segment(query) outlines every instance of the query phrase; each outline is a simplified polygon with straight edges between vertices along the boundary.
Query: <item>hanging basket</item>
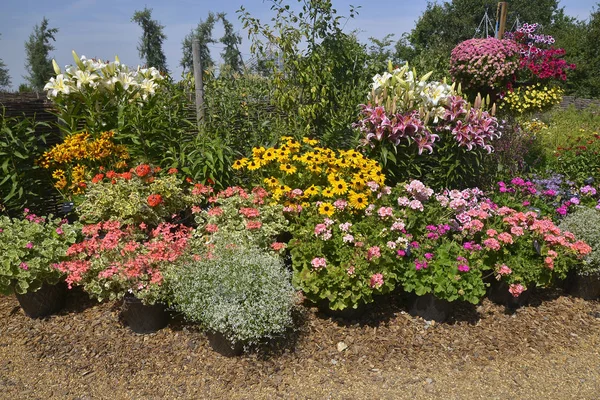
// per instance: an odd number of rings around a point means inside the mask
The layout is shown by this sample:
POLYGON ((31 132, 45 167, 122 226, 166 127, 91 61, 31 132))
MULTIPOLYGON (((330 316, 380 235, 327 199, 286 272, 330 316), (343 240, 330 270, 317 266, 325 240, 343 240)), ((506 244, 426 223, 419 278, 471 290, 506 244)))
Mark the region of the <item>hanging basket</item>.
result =
POLYGON ((167 326, 169 321, 170 317, 165 305, 158 303, 151 305, 144 304, 141 300, 129 294, 124 297, 121 312, 121 316, 124 322, 133 332, 143 334, 153 333, 167 326))
POLYGON ((21 307, 26 315, 32 318, 41 318, 55 313, 61 310, 64 306, 67 294, 67 286, 65 282, 59 282, 59 283, 52 285, 45 283, 36 292, 29 292, 22 294, 14 293, 21 307))

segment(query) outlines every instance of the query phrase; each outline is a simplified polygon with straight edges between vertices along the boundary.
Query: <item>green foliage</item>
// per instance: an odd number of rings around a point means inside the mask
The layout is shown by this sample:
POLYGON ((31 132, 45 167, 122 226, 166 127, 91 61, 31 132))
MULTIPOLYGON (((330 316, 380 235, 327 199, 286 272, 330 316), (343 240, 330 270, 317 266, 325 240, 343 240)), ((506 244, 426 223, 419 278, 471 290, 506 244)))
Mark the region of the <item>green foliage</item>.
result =
POLYGON ((17 118, 7 118, 3 107, 0 117, 0 203, 11 213, 18 211, 27 206, 35 210, 41 205, 47 187, 51 185, 49 176, 46 176, 36 162, 43 154, 46 148, 47 131, 42 130, 49 125, 25 117, 17 118))
MULTIPOLYGON (((277 108, 288 115, 289 132, 320 138, 325 145, 334 144, 339 147, 352 147, 357 139, 350 126, 354 120, 358 105, 362 100, 361 93, 367 90, 371 74, 367 72, 368 55, 364 46, 358 43, 356 37, 343 32, 341 22, 344 18, 339 16, 329 0, 303 2, 302 11, 295 13, 281 0, 273 0, 271 9, 276 13, 272 27, 253 17, 242 7, 239 11, 241 20, 253 43, 251 48, 260 60, 267 60, 270 67, 274 85, 272 101, 277 108)), ((354 18, 355 8, 350 8, 350 18, 354 18)))
POLYGON ((53 69, 49 54, 54 48, 50 41, 55 41, 55 34, 58 33, 58 28, 48 28, 49 21, 44 17, 40 25, 35 25, 34 30, 30 35, 28 40, 25 44, 26 62, 25 67, 29 74, 26 78, 31 88, 40 92, 53 74, 53 69))
POLYGON ((559 227, 561 230, 570 232, 574 234, 576 238, 585 241, 588 245, 592 247, 592 252, 585 257, 582 263, 576 264, 574 267, 579 275, 588 275, 600 273, 600 231, 597 226, 600 226, 600 211, 594 208, 582 207, 578 207, 575 211, 566 216, 560 223, 559 227))
POLYGON ((143 11, 136 11, 131 20, 139 25, 143 30, 142 37, 138 49, 140 57, 146 59, 146 67, 154 67, 163 72, 168 72, 165 54, 162 48, 163 41, 167 38, 163 31, 164 27, 157 21, 151 19, 152 10, 145 7, 143 11))
POLYGON ((587 110, 576 110, 573 106, 566 110, 558 110, 548 114, 548 128, 543 130, 540 134, 541 139, 546 155, 547 163, 539 168, 562 174, 566 177, 579 183, 591 176, 598 180, 600 176, 600 141, 600 114, 597 108, 591 108, 587 110))
POLYGON ((26 211, 22 218, 11 218, 4 216, 0 216, 0 252, 2 256, 0 260, 0 293, 8 294, 14 290, 20 294, 37 291, 44 283, 55 284, 60 280, 62 274, 52 266, 65 258, 68 247, 76 241, 77 233, 80 228, 78 224, 71 225, 58 218, 54 220, 51 215, 47 218, 38 217, 26 211))
POLYGON ((186 319, 200 324, 206 330, 220 333, 233 342, 241 342, 248 344, 283 333, 293 325, 292 312, 295 302, 295 292, 290 282, 290 274, 284 267, 281 258, 244 243, 233 243, 226 241, 218 244, 211 253, 205 253, 172 271, 173 287, 173 300, 175 308, 182 312, 186 319))
POLYGON ((117 174, 109 172, 100 175, 90 184, 78 209, 81 221, 87 223, 95 223, 103 221, 114 220, 127 224, 139 225, 143 223, 154 226, 187 209, 193 205, 201 202, 202 198, 191 194, 189 188, 192 184, 184 183, 174 170, 167 174, 158 172, 147 165, 140 165, 131 173, 117 174), (160 199, 150 197, 159 195, 160 199))
POLYGON ((459 240, 444 237, 436 241, 424 240, 417 249, 412 250, 414 257, 422 262, 427 262, 427 267, 418 269, 412 263, 402 269, 399 278, 406 292, 414 292, 418 297, 429 293, 440 299, 451 301, 466 301, 477 305, 486 294, 486 287, 483 280, 483 275, 489 268, 485 266, 477 255, 472 255, 461 246, 459 240), (468 265, 469 269, 465 271, 459 270, 459 265, 468 265), (432 254, 431 259, 426 259, 425 254, 432 254))
POLYGON ((230 149, 236 157, 249 154, 252 148, 275 143, 281 135, 288 134, 286 128, 285 115, 270 104, 270 95, 273 90, 272 80, 247 72, 242 74, 221 75, 217 77, 212 74, 205 74, 205 119, 203 125, 203 129, 207 137, 218 139, 230 149))

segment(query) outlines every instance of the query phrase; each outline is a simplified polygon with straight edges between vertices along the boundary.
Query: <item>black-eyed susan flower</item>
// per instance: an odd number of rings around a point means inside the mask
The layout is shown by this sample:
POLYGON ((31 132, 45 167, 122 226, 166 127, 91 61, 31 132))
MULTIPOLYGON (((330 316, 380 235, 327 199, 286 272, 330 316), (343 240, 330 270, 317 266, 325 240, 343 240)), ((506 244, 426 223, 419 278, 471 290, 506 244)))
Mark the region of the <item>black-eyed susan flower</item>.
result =
POLYGON ((247 165, 248 161, 248 159, 247 158, 243 158, 235 161, 232 166, 233 169, 238 170, 243 168, 247 165))
POLYGON ((287 164, 281 164, 279 169, 289 175, 296 173, 297 169, 294 165, 285 163, 287 164))
POLYGON ((261 165, 260 161, 254 160, 250 161, 249 161, 247 165, 247 169, 251 171, 259 169, 261 166, 261 165))
POLYGON ((319 214, 328 216, 329 217, 333 215, 335 211, 335 210, 334 206, 330 203, 326 202, 322 203, 321 203, 319 207, 319 214))
POLYGON ((275 149, 271 148, 267 148, 262 155, 261 159, 264 161, 269 162, 275 159, 277 156, 275 149))
POLYGON ((332 190, 335 195, 341 195, 345 194, 348 190, 348 186, 346 182, 344 180, 340 180, 333 184, 332 185, 332 190))
POLYGON ((349 198, 349 203, 352 208, 359 209, 363 209, 367 207, 368 203, 368 197, 363 193, 359 193, 352 191, 350 191, 349 198))
POLYGON ((280 183, 278 179, 272 176, 268 178, 265 178, 263 182, 269 187, 272 188, 274 188, 280 185, 280 183))
POLYGON ((319 188, 314 185, 312 185, 304 191, 304 195, 308 197, 314 196, 319 194, 320 191, 319 188))
POLYGON ((324 189, 323 189, 321 193, 324 197, 330 198, 334 197, 335 194, 333 189, 332 187, 328 187, 324 189))

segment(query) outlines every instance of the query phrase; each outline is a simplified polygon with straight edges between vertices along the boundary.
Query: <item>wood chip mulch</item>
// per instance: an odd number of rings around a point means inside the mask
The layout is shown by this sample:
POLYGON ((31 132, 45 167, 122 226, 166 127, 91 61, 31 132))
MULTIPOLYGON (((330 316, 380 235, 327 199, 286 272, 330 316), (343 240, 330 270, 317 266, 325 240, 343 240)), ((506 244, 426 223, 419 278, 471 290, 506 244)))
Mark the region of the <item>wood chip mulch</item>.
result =
POLYGON ((600 302, 569 297, 558 290, 537 291, 529 305, 512 312, 485 299, 480 306, 458 304, 446 323, 435 323, 408 315, 404 296, 397 295, 377 300, 363 317, 350 321, 325 316, 314 307, 302 307, 298 314, 298 328, 271 345, 258 346, 241 357, 227 358, 213 352, 202 332, 175 316, 168 327, 154 334, 140 335, 132 332, 119 321, 119 302, 96 303, 77 290, 70 292, 66 309, 59 314, 38 320, 25 317, 14 296, 0 296, 0 398, 15 399, 238 399, 436 399, 497 399, 593 399, 600 398, 600 302))

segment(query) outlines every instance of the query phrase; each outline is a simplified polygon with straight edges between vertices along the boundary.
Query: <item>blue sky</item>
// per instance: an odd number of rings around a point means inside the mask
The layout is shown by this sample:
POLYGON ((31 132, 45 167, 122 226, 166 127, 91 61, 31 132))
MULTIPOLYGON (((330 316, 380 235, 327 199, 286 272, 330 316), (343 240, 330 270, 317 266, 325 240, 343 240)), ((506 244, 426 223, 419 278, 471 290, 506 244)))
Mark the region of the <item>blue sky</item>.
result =
MULTIPOLYGON (((146 7, 154 9, 151 16, 165 26, 166 39, 164 49, 170 71, 177 79, 183 70, 178 66, 181 55, 181 41, 200 21, 205 19, 209 11, 224 12, 244 39, 241 48, 244 59, 250 58, 250 44, 246 32, 242 30, 236 12, 242 4, 254 16, 267 23, 273 15, 268 1, 256 0, 227 0, 213 1, 173 0, 169 1, 145 0, 55 0, 51 1, 33 0, 4 0, 0 20, 0 57, 9 69, 13 90, 25 81, 23 77, 26 73, 24 65, 25 61, 24 46, 35 25, 40 23, 44 15, 49 21, 49 26, 60 30, 56 36, 55 49, 50 55, 62 66, 72 63, 71 50, 75 50, 79 55, 103 59, 113 59, 116 54, 123 63, 132 66, 142 63, 138 55, 137 46, 142 29, 130 20, 133 13, 146 7)), ((394 33, 397 40, 404 32, 410 31, 426 7, 427 0, 402 1, 398 0, 332 0, 340 15, 348 15, 349 5, 360 6, 359 15, 347 23, 346 30, 360 29, 359 38, 365 43, 370 36, 380 38, 389 33, 394 33)), ((560 4, 568 15, 583 19, 588 18, 591 10, 599 0, 562 0, 560 4)), ((222 27, 215 25, 214 38, 222 36, 222 27)), ((218 44, 211 50, 216 60, 221 50, 218 44)), ((294 0, 289 0, 290 6, 298 3, 294 0)))

